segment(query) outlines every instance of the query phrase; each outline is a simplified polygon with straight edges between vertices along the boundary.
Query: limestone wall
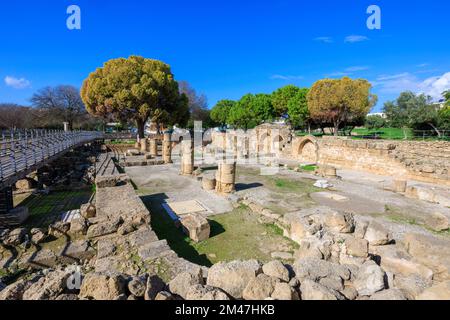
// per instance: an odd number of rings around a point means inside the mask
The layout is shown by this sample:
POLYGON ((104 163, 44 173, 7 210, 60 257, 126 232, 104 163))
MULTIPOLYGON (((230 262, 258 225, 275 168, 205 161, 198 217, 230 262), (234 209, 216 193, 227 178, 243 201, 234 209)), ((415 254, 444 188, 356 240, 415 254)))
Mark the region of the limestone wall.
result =
POLYGON ((225 133, 213 133, 211 148, 221 149, 227 152, 236 152, 238 156, 242 154, 263 156, 269 154, 282 159, 297 160, 303 163, 324 164, 342 168, 358 170, 383 175, 388 175, 401 178, 446 185, 450 185, 450 142, 422 141, 366 140, 356 140, 345 137, 336 137, 326 136, 322 138, 316 138, 311 136, 301 137, 293 137, 289 129, 274 125, 266 124, 246 132, 232 131, 225 133))
POLYGON ((311 137, 298 137, 293 139, 291 154, 286 156, 292 159, 296 159, 303 162, 307 162, 331 165, 338 167, 359 170, 384 175, 389 175, 426 182, 450 185, 450 142, 404 141, 377 141, 355 140, 345 138, 325 137, 318 139, 311 137))

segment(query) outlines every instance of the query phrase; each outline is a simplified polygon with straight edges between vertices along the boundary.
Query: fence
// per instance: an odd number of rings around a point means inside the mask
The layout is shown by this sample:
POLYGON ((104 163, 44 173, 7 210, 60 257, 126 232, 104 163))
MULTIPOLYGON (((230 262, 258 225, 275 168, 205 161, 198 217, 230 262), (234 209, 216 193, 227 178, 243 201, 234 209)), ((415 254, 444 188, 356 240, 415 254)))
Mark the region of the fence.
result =
POLYGON ((97 132, 75 131, 68 132, 53 130, 12 130, 1 132, 0 141, 0 185, 5 183, 9 179, 38 165, 53 157, 78 145, 103 137, 103 133, 97 132))

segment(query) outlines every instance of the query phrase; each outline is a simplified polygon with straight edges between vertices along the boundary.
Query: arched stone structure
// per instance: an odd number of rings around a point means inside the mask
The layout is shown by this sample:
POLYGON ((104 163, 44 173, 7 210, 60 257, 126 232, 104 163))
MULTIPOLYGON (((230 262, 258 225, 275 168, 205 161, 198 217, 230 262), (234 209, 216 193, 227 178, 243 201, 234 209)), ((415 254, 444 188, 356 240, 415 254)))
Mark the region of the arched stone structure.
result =
POLYGON ((307 136, 298 141, 297 146, 294 150, 296 158, 301 161, 311 163, 318 163, 319 159, 319 146, 318 142, 316 138, 312 136, 307 136))

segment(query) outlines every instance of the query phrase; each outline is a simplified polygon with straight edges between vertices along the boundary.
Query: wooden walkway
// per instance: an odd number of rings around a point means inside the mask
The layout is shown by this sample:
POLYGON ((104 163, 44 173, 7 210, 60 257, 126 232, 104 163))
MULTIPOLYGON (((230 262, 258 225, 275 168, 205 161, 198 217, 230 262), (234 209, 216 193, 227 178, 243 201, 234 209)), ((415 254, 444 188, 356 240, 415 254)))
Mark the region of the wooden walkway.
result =
POLYGON ((29 130, 23 131, 2 131, 0 137, 0 189, 11 185, 50 161, 51 161, 77 146, 99 139, 103 139, 103 133, 99 132, 94 132, 76 131, 68 132, 53 130, 29 130))

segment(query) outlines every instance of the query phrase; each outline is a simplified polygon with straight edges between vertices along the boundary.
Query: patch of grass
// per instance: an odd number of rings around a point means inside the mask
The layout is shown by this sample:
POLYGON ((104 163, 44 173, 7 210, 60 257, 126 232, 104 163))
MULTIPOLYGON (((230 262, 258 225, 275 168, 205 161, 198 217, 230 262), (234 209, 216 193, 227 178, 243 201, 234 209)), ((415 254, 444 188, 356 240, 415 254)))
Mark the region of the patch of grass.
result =
POLYGON ((171 248, 180 256, 192 262, 209 267, 213 264, 221 261, 257 259, 263 262, 271 260, 270 253, 267 248, 279 246, 281 244, 294 250, 295 248, 295 243, 283 237, 282 232, 278 227, 271 225, 265 225, 258 222, 258 216, 250 212, 247 207, 241 206, 229 213, 208 217, 211 229, 211 234, 209 239, 200 243, 195 243, 188 238, 180 229, 176 228, 174 223, 163 210, 161 206, 162 199, 152 196, 144 196, 142 199, 152 213, 152 227, 160 239, 166 239, 171 248))
POLYGON ((376 136, 382 139, 390 139, 394 140, 405 139, 405 135, 406 135, 406 139, 413 139, 413 131, 410 129, 405 129, 405 131, 401 128, 390 128, 372 129, 362 128, 358 128, 353 130, 353 132, 357 134, 358 136, 354 137, 355 138, 361 138, 359 136, 376 136))
POLYGON ((108 144, 115 145, 134 145, 136 142, 136 140, 111 140, 113 141, 109 141, 108 144))
POLYGON ((25 227, 39 227, 44 228, 53 223, 58 216, 63 212, 71 210, 79 209, 81 205, 88 202, 92 194, 92 190, 79 190, 75 191, 57 191, 46 194, 39 194, 31 195, 22 201, 20 205, 28 208, 30 216, 26 223, 25 227))
POLYGON ((316 170, 317 168, 317 166, 313 165, 303 165, 305 166, 300 166, 300 169, 304 171, 312 172, 316 170))
POLYGON ((274 235, 283 236, 284 238, 284 232, 281 228, 274 224, 266 224, 263 226, 265 226, 268 232, 274 235))
POLYGON ((320 191, 319 189, 313 186, 312 181, 311 182, 302 180, 296 180, 286 179, 282 178, 270 177, 269 182, 281 191, 285 192, 296 193, 302 193, 306 194, 320 191))

